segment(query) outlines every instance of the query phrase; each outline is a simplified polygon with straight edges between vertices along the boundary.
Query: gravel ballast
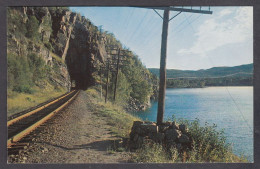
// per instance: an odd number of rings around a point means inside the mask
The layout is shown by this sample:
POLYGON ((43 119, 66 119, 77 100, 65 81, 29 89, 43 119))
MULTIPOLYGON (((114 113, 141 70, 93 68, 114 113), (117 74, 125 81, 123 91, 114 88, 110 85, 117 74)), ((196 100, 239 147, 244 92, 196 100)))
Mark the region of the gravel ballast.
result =
POLYGON ((130 152, 121 152, 113 151, 113 145, 121 139, 113 135, 110 130, 111 126, 108 125, 105 117, 100 116, 91 110, 91 98, 83 91, 81 91, 74 101, 66 108, 60 112, 45 124, 30 135, 37 135, 24 150, 23 148, 18 155, 8 155, 8 163, 123 163, 127 162, 130 156, 130 152))

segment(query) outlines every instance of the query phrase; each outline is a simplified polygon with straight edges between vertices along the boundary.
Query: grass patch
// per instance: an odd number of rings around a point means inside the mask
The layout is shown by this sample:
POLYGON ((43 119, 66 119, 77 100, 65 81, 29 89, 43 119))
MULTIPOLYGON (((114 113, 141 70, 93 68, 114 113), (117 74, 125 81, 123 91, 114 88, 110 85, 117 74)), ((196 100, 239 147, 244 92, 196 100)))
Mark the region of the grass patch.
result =
POLYGON ((95 88, 91 88, 86 91, 86 93, 93 99, 89 105, 94 111, 98 116, 106 117, 107 124, 111 126, 110 130, 117 136, 125 138, 128 138, 130 133, 133 122, 133 121, 140 120, 140 119, 132 115, 125 112, 121 107, 110 102, 105 103, 105 102, 100 100, 100 96, 98 92, 97 92, 95 88))
POLYGON ((173 163, 180 162, 181 160, 181 159, 177 150, 173 148, 167 151, 162 145, 155 143, 145 143, 142 148, 136 151, 136 153, 133 153, 131 157, 131 162, 142 163, 173 163))
POLYGON ((66 93, 66 90, 61 88, 58 90, 53 87, 53 86, 47 83, 46 87, 43 89, 36 86, 31 89, 34 91, 34 92, 30 94, 28 93, 21 93, 9 90, 7 92, 7 115, 8 117, 14 114, 35 106, 39 104, 66 93))

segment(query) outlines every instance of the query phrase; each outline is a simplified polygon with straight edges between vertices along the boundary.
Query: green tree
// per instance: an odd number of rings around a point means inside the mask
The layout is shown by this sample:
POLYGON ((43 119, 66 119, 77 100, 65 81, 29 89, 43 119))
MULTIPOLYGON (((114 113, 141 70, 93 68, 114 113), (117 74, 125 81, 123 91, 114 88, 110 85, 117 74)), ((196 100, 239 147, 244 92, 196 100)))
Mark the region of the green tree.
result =
POLYGON ((31 87, 33 85, 32 81, 32 77, 33 75, 31 71, 30 70, 29 64, 25 56, 19 56, 15 54, 8 54, 7 58, 8 70, 8 89, 10 89, 19 92, 31 93, 32 92, 31 87))
POLYGON ((40 36, 39 31, 38 33, 39 26, 39 22, 35 16, 29 16, 29 18, 26 25, 27 31, 26 35, 28 38, 32 38, 34 40, 38 40, 40 36))

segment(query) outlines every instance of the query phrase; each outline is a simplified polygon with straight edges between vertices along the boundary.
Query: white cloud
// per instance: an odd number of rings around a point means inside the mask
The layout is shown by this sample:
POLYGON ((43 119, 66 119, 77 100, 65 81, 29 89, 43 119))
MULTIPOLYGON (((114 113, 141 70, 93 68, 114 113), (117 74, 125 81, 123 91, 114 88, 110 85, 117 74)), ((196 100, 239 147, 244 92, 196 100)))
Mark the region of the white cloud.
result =
POLYGON ((192 47, 180 49, 178 52, 180 54, 195 54, 205 56, 207 52, 214 50, 222 46, 229 44, 245 42, 247 40, 252 39, 253 35, 253 7, 243 7, 237 8, 234 12, 234 17, 224 17, 227 15, 231 14, 231 10, 224 9, 215 17, 207 20, 202 23, 195 34, 196 39, 192 47))
POLYGON ((219 17, 221 17, 231 14, 233 12, 229 9, 224 9, 219 12, 219 17))

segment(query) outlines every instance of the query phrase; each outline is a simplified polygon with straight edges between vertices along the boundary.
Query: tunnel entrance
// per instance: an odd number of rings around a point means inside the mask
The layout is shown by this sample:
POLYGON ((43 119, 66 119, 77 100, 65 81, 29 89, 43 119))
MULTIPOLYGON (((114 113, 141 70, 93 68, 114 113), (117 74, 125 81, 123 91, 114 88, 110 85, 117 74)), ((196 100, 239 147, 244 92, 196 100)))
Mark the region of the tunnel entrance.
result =
POLYGON ((73 70, 68 72, 72 72, 70 73, 71 81, 71 89, 81 90, 85 90, 90 86, 93 84, 93 78, 87 74, 83 73, 73 73, 73 70))

